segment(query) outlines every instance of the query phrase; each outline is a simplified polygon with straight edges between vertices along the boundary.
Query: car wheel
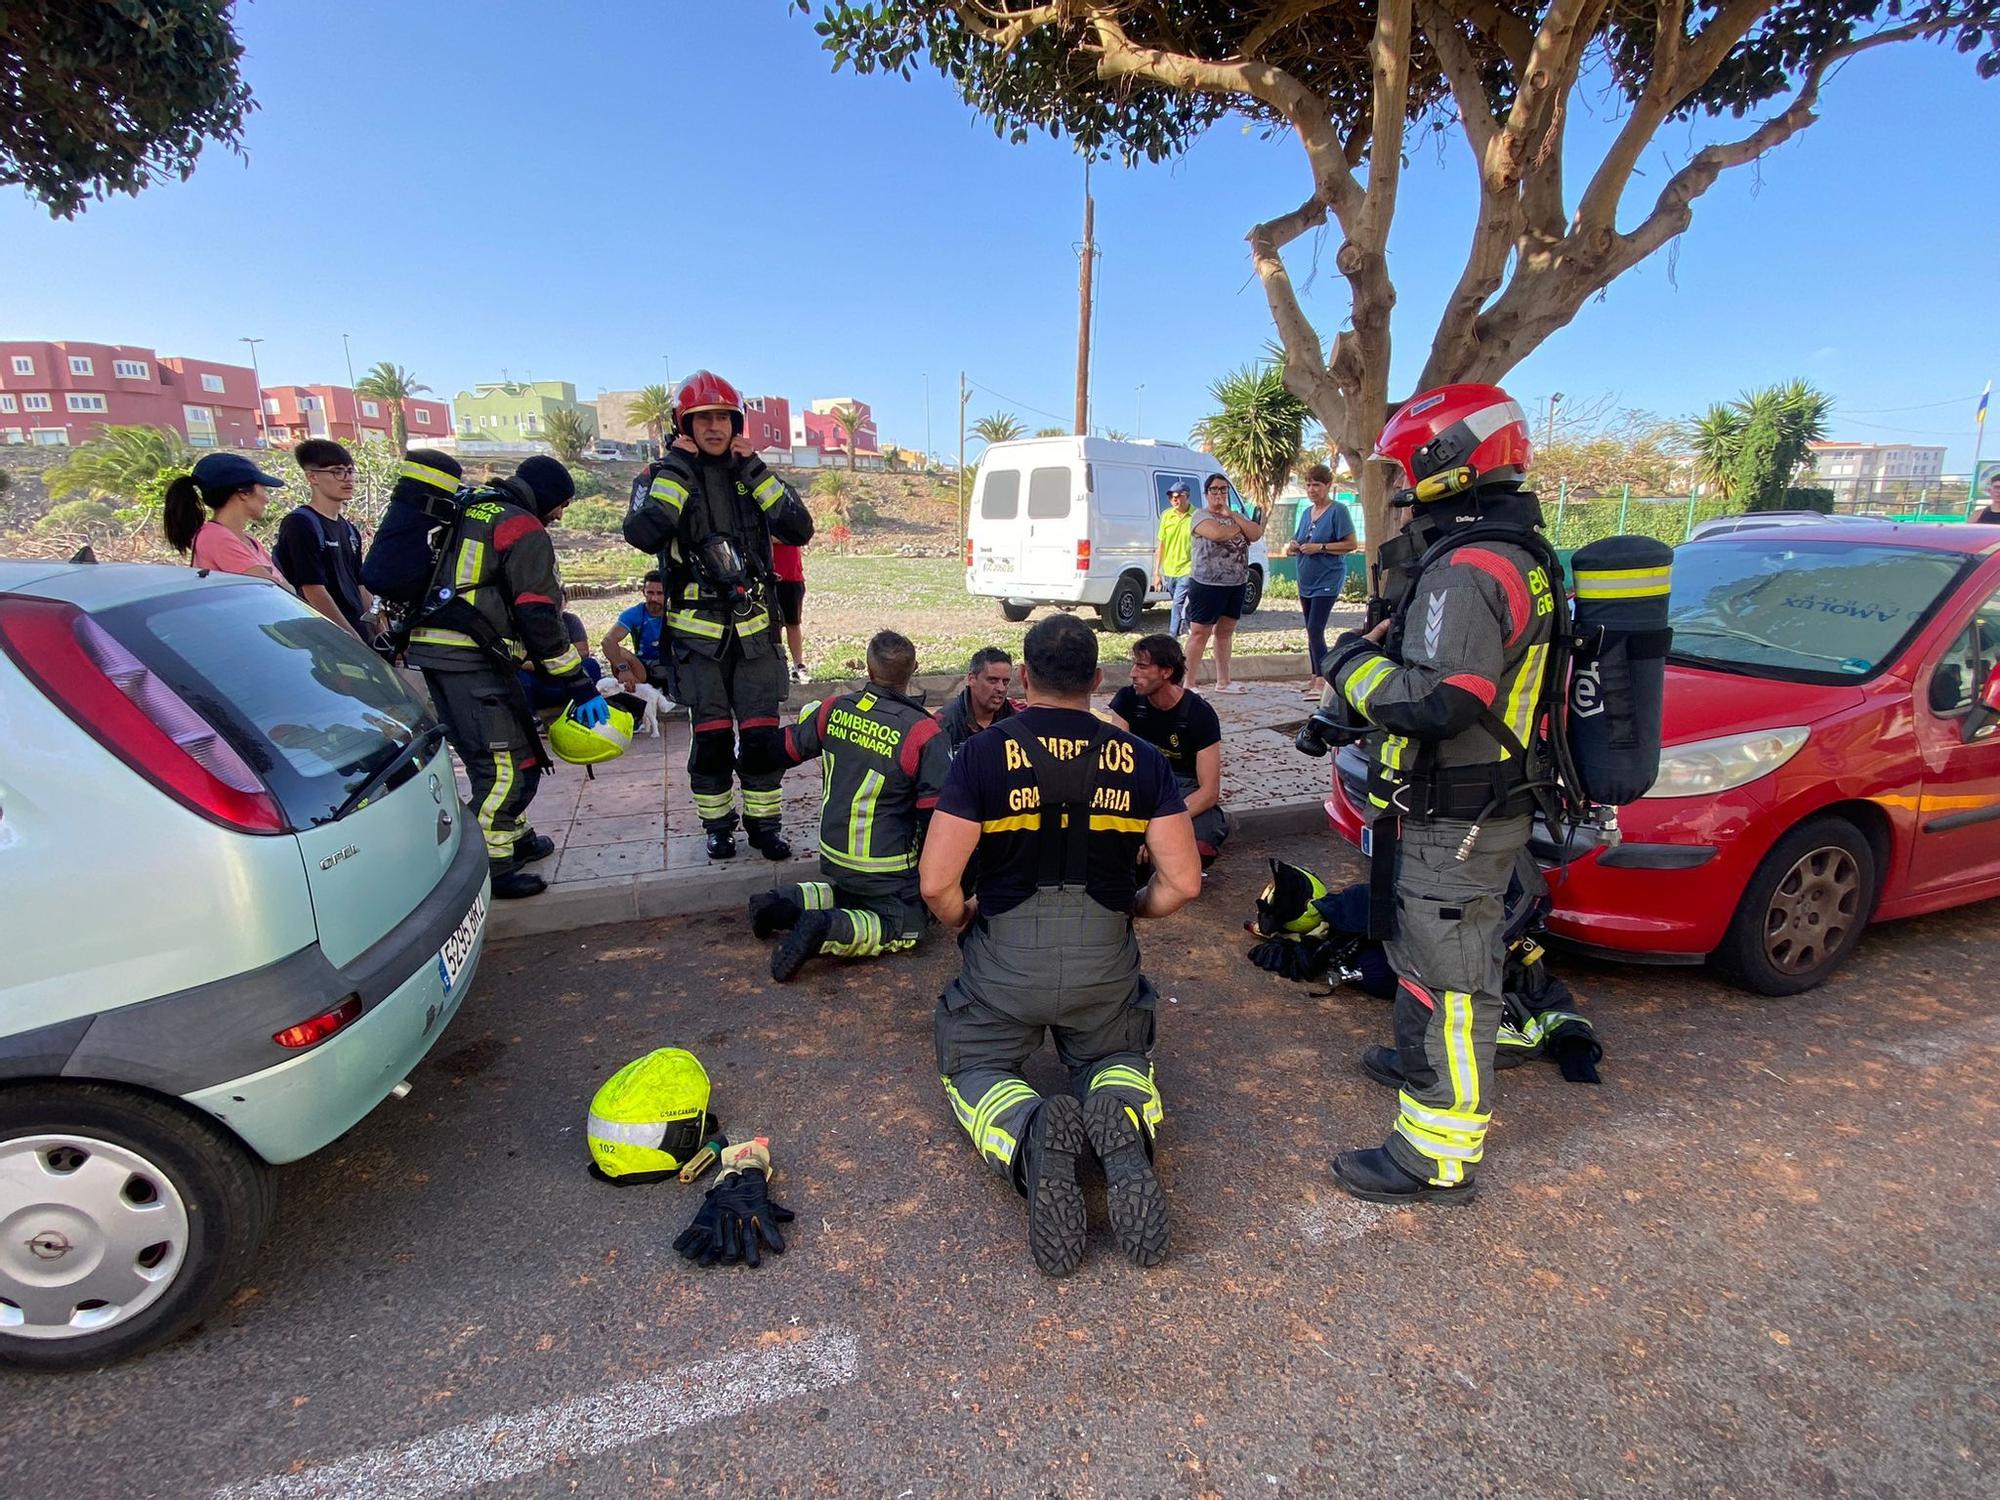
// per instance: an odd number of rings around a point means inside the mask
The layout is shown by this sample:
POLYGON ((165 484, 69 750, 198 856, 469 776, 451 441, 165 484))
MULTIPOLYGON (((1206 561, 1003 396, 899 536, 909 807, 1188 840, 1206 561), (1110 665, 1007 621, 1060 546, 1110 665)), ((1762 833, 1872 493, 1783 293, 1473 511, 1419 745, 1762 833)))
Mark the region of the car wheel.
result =
POLYGON ((1724 941, 1713 957, 1723 971, 1752 992, 1774 996, 1798 994, 1823 982, 1849 955, 1867 924, 1874 903, 1877 875, 1874 849, 1859 829, 1842 817, 1828 816, 1805 821, 1778 841, 1749 881, 1724 941))
POLYGON ((1000 607, 1003 618, 1012 623, 1021 623, 1028 619, 1032 611, 1032 605, 1016 603, 1010 600, 1002 600, 1000 607))
POLYGON ((1264 584, 1264 575, 1262 570, 1254 567, 1249 570, 1248 578, 1246 582, 1242 611, 1244 615, 1252 614, 1260 607, 1264 584))
POLYGON ((274 1189, 269 1169, 217 1126, 171 1102, 109 1086, 36 1084, 0 1090, 0 1364, 46 1370, 76 1369, 111 1362, 167 1342, 207 1314, 242 1281, 272 1217, 274 1189))
POLYGON ((1102 622, 1106 630, 1127 633, 1137 629, 1144 607, 1145 585, 1134 576, 1129 574, 1121 577, 1108 600, 1097 608, 1102 622))

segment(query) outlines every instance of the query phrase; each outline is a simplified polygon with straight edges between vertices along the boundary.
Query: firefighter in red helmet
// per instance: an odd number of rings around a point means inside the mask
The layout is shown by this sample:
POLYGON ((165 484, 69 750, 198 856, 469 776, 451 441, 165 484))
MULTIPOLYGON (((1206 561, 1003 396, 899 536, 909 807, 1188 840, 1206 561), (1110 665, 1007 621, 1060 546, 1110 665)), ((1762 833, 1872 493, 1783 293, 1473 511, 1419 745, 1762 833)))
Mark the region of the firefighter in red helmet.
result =
POLYGON ((1392 610, 1373 630, 1343 636, 1323 664, 1329 686, 1315 722, 1343 721, 1367 753, 1371 923, 1398 977, 1394 1008, 1395 1047, 1371 1048, 1363 1062, 1372 1077, 1398 1087, 1399 1111, 1385 1146, 1340 1153, 1332 1172, 1342 1189, 1373 1201, 1469 1200, 1490 1116, 1494 1051, 1501 1018, 1506 889, 1534 812, 1536 721, 1544 709, 1549 657, 1559 613, 1538 500, 1521 485, 1532 456, 1527 423, 1519 405, 1492 385, 1460 384, 1423 392, 1398 409, 1381 433, 1373 458, 1396 466, 1394 506, 1407 512, 1403 530, 1379 549, 1378 592, 1392 610))
POLYGON ((676 435, 665 456, 640 474, 622 531, 629 544, 656 557, 668 595, 663 656, 672 678, 671 696, 689 707, 693 727, 688 776, 711 859, 735 857, 736 781, 742 788, 742 824, 753 847, 772 860, 789 859, 791 850, 781 835, 781 776, 786 765, 780 711, 789 685, 774 599, 771 542, 802 545, 811 539, 814 523, 796 492, 765 465, 746 436, 743 403, 734 386, 704 369, 685 380, 674 398, 676 435))

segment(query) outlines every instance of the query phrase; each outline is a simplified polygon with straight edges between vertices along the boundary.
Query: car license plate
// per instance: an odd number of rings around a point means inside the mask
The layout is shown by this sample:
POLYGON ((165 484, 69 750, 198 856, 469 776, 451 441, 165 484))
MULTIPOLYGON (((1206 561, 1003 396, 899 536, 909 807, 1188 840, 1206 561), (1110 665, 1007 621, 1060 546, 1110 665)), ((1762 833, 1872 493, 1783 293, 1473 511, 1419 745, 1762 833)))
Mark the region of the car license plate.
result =
POLYGON ((437 954, 437 964, 446 995, 450 995, 469 955, 477 943, 487 912, 486 900, 483 894, 476 897, 473 905, 437 954))
POLYGON ((1361 831, 1360 840, 1360 851, 1364 857, 1372 857, 1372 825, 1364 825, 1361 831))

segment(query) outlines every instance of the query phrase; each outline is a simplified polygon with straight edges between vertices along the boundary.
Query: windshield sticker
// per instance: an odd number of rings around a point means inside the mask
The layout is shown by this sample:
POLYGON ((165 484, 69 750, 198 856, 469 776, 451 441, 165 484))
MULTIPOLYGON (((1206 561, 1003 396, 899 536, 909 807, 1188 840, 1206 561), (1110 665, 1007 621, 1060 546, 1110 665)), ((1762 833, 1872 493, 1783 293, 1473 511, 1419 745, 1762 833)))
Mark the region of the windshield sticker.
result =
POLYGON ((1889 623, 1904 617, 1906 611, 1872 602, 1819 596, 1810 593, 1802 595, 1785 596, 1782 601, 1785 608, 1889 623))
POLYGON ((1864 658, 1848 658, 1840 663, 1839 669, 1847 673, 1859 675, 1866 674, 1872 669, 1873 663, 1864 658))

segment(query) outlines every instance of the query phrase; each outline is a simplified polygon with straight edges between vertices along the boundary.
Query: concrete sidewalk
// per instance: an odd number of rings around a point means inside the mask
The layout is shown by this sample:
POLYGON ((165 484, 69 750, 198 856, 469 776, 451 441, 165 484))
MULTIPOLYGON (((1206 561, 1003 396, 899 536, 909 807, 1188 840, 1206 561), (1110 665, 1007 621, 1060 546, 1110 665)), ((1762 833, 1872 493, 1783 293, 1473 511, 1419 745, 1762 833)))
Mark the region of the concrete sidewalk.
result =
MULTIPOLYGON (((664 724, 658 738, 640 738, 626 755, 585 776, 581 768, 563 767, 545 779, 529 811, 533 827, 556 842, 555 854, 535 867, 551 885, 538 898, 494 903, 489 928, 493 938, 550 933, 601 924, 740 908, 751 894, 816 871, 821 782, 816 762, 795 767, 784 778, 783 828, 795 856, 783 866, 765 860, 739 836, 735 860, 710 862, 687 785, 688 722, 680 716, 664 724)), ((1291 744, 1294 733, 1312 707, 1297 658, 1251 658, 1236 663, 1242 694, 1211 697, 1224 729, 1223 804, 1235 823, 1235 834, 1323 831, 1330 762, 1301 756, 1291 744)), ((789 713, 824 694, 846 690, 842 684, 819 684, 793 693, 789 713)), ((924 679, 934 708, 960 686, 957 678, 924 679)))

